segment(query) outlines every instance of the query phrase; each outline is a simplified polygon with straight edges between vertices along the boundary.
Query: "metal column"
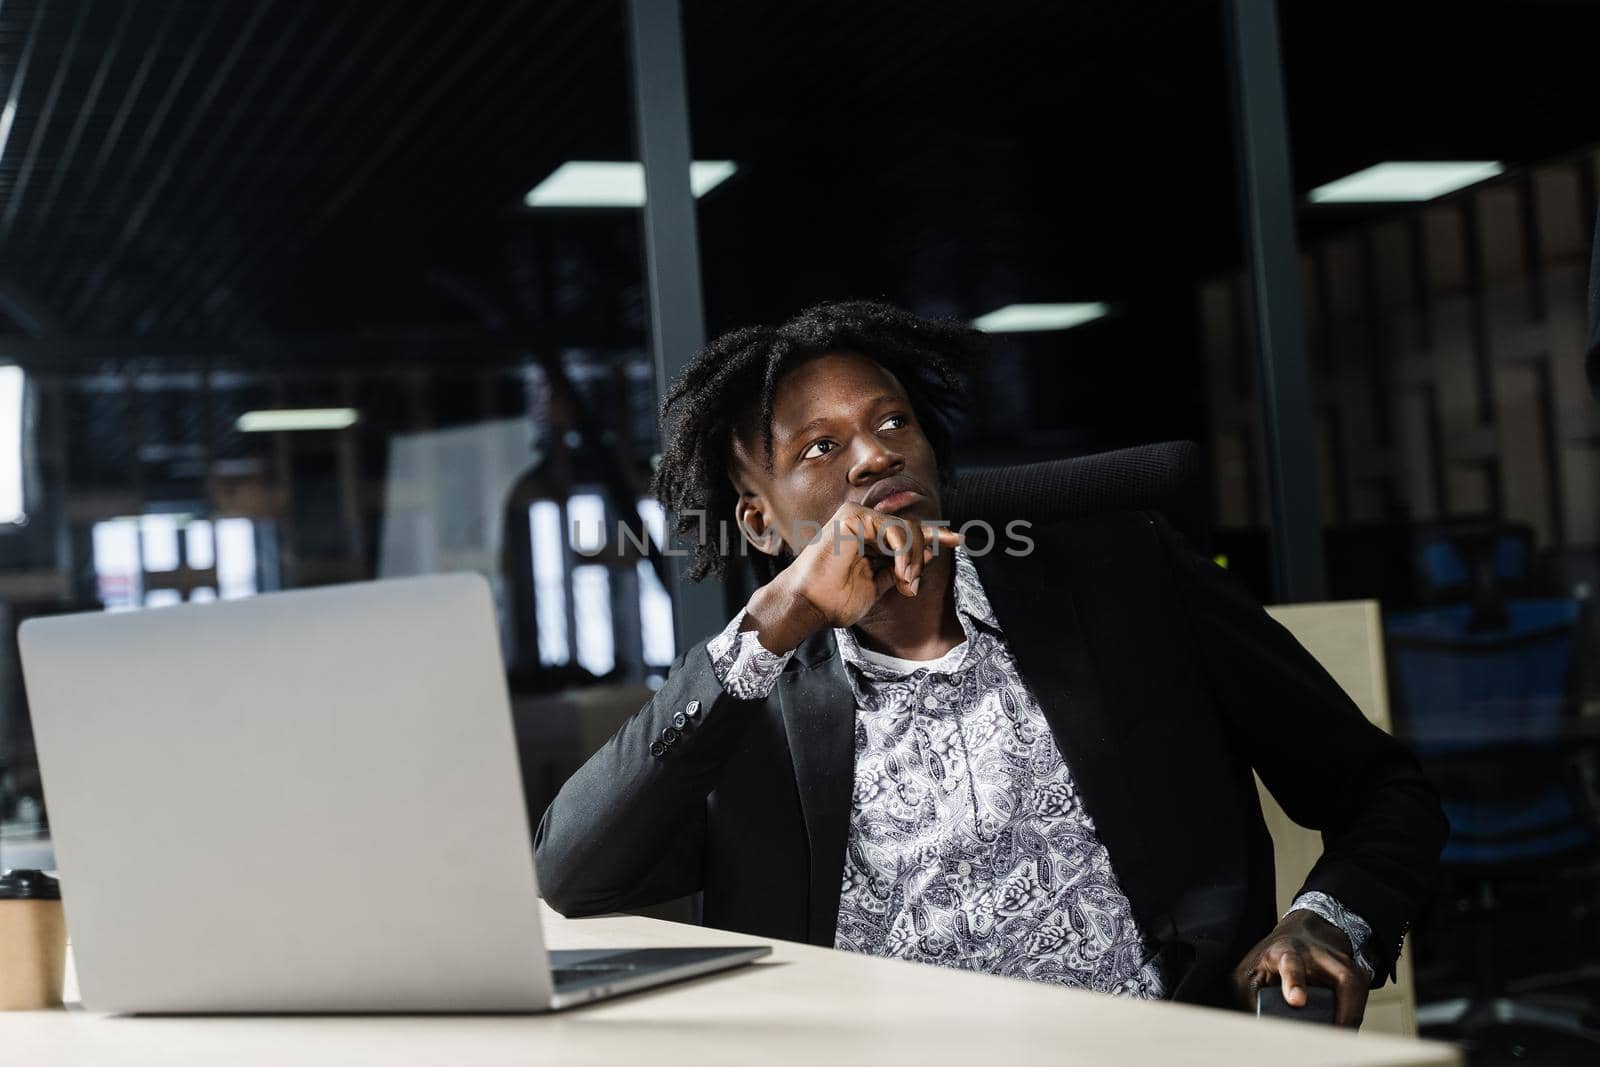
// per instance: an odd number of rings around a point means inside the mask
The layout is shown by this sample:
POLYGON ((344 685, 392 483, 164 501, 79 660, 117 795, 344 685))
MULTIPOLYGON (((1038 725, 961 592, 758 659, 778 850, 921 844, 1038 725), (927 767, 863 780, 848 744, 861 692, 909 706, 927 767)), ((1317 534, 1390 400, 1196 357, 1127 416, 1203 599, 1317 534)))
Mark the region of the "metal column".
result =
MULTIPOLYGON (((680 8, 678 0, 628 0, 628 25, 635 100, 636 144, 644 169, 646 196, 644 219, 656 386, 658 399, 705 340, 695 203, 690 184, 691 147, 680 8)), ((711 579, 692 584, 683 580, 684 558, 669 557, 678 652, 716 632, 726 623, 721 583, 711 579)))
POLYGON ((1275 0, 1227 0, 1226 13, 1242 200, 1257 332, 1261 404, 1271 503, 1275 596, 1280 603, 1324 599, 1326 586, 1312 411, 1309 395, 1304 321, 1299 286, 1299 264, 1275 0))

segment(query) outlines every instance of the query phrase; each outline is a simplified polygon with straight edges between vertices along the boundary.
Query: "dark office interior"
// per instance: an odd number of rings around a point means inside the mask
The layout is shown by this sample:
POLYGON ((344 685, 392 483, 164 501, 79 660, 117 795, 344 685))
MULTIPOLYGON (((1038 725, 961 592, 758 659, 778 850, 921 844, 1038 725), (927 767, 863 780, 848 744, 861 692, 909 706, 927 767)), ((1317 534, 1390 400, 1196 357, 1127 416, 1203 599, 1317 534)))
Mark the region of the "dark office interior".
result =
MULTIPOLYGON (((1600 6, 1554 0, 1278 5, 1297 277, 1270 280, 1297 295, 1311 447, 1305 470, 1322 566, 1308 596, 1282 588, 1270 427, 1263 416, 1261 301, 1228 10, 1222 2, 773 3, 683 0, 692 159, 731 163, 695 201, 704 336, 786 317, 817 301, 869 297, 969 323, 1013 304, 1086 308, 1079 325, 989 334, 989 359, 956 444, 968 471, 1180 440, 1199 444, 1197 542, 1265 602, 1377 600, 1387 717, 1439 788, 1452 825, 1442 885, 1409 941, 1409 1032, 1461 1043, 1471 1064, 1595 1062, 1600 1042, 1600 398, 1583 375, 1600 157, 1593 74, 1600 6), (1335 203, 1315 191, 1387 161, 1494 161, 1479 180, 1429 196, 1335 203)), ((15 628, 27 618, 78 611, 129 611, 434 571, 478 570, 493 582, 531 814, 648 693, 689 638, 675 637, 660 512, 646 500, 658 430, 649 269, 639 204, 542 206, 524 199, 570 161, 633 162, 637 122, 623 5, 605 3, 7 0, 0 15, 0 371, 18 367, 19 415, 0 448, 19 506, 0 526, 0 869, 48 852, 48 825, 16 657, 15 628), (648 556, 590 558, 572 524, 624 520, 654 534, 648 556), (253 414, 347 411, 322 428, 256 427, 253 414)), ((739 575, 724 592, 736 607, 752 579, 739 575)))

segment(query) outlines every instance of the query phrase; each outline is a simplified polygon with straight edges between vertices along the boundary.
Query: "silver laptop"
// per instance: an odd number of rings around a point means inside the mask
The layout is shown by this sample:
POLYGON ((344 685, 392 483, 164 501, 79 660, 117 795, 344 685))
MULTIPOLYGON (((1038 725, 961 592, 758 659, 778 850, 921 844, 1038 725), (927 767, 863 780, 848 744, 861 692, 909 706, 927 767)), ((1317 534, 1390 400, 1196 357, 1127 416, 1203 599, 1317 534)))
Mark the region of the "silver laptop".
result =
POLYGON ((444 575, 273 594, 242 601, 31 620, 18 635, 82 1001, 90 1009, 119 1012, 519 1012, 555 1009, 743 964, 768 953, 769 947, 549 952, 544 948, 531 843, 489 588, 479 575, 444 575))

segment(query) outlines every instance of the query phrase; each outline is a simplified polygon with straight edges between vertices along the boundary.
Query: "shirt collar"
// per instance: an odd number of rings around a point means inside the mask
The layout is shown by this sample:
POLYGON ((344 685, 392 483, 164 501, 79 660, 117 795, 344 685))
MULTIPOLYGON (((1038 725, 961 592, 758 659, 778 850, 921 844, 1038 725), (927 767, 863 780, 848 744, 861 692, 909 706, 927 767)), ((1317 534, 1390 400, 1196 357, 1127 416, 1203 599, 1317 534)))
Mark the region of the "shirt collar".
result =
MULTIPOLYGON (((954 673, 964 668, 972 655, 980 633, 987 632, 1000 636, 1001 630, 966 547, 959 545, 954 548, 955 564, 955 592, 957 615, 964 634, 964 641, 937 660, 927 663, 926 669, 947 673, 954 673)), ((843 661, 866 677, 881 680, 904 678, 905 674, 893 666, 873 661, 865 656, 852 628, 835 628, 834 635, 843 661)))

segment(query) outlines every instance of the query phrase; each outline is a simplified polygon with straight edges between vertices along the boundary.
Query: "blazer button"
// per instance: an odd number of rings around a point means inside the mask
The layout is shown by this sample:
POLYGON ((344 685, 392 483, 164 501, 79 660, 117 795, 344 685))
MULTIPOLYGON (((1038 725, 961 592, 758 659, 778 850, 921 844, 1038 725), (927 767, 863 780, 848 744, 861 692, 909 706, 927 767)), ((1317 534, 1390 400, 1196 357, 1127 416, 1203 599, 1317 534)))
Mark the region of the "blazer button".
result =
POLYGON ((675 714, 672 720, 673 727, 681 730, 688 724, 688 717, 683 711, 675 714))
POLYGON ((650 747, 650 752, 652 756, 658 759, 663 758, 667 751, 667 747, 662 741, 653 741, 650 747))
POLYGON ((681 736, 678 730, 670 726, 663 729, 660 735, 660 743, 664 742, 668 746, 675 744, 681 736))
POLYGON ((698 716, 701 708, 701 703, 696 699, 692 699, 685 704, 684 712, 688 717, 692 719, 698 716))

